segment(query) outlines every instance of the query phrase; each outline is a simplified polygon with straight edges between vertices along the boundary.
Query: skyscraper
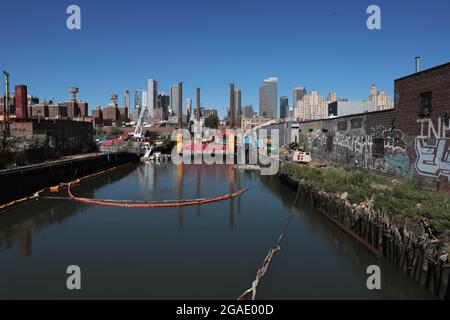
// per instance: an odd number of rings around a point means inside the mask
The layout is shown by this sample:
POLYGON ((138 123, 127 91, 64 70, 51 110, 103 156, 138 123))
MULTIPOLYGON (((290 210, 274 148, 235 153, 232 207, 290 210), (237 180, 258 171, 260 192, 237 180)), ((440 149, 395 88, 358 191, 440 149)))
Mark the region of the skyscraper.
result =
POLYGON ((282 119, 289 118, 290 116, 288 100, 288 97, 286 96, 281 96, 280 99, 280 118, 282 119))
POLYGON ((326 101, 322 96, 319 96, 317 90, 312 90, 309 95, 303 96, 301 100, 297 101, 296 105, 294 107, 294 118, 301 120, 306 120, 326 118, 328 117, 328 104, 332 102, 336 101, 336 93, 331 93, 326 101), (331 98, 334 101, 330 101, 331 98))
POLYGON ((264 81, 260 87, 259 92, 259 116, 266 118, 277 118, 277 103, 278 98, 277 94, 278 90, 278 78, 274 77, 269 78, 264 80, 264 81))
POLYGON ((170 96, 165 94, 166 93, 160 92, 162 93, 158 94, 158 107, 162 112, 162 120, 163 120, 167 121, 169 117, 170 96))
POLYGON ((235 93, 235 110, 236 112, 235 119, 237 127, 241 127, 242 112, 241 99, 241 90, 236 90, 235 93))
POLYGON ((201 95, 200 88, 197 88, 196 92, 197 96, 197 101, 196 116, 196 120, 199 121, 200 121, 201 115, 201 95))
POLYGON ((156 80, 150 79, 148 81, 148 105, 149 115, 153 122, 161 121, 162 116, 162 112, 158 112, 161 111, 157 108, 158 88, 158 84, 156 80))
POLYGON ((247 118, 251 118, 255 116, 255 112, 254 112, 252 104, 251 104, 243 107, 242 112, 242 117, 247 118))
POLYGON ((130 106, 131 108, 130 103, 130 93, 128 89, 125 89, 124 92, 123 101, 123 105, 131 114, 130 106))
POLYGON ((142 93, 142 107, 147 107, 148 105, 148 98, 147 91, 143 90, 142 93))
POLYGON ((178 89, 177 84, 172 84, 170 88, 170 104, 172 111, 172 112, 176 114, 178 111, 177 112, 178 102, 178 89))
POLYGON ((186 101, 186 120, 189 124, 190 120, 192 113, 192 100, 191 98, 187 98, 186 101))
POLYGON ((369 102, 373 103, 375 106, 375 110, 378 111, 383 110, 390 109, 394 108, 394 103, 389 96, 387 96, 383 90, 377 92, 377 88, 376 88, 375 84, 372 84, 370 89, 369 102))
POLYGON ((140 111, 140 107, 141 109, 143 105, 143 95, 144 89, 137 89, 136 91, 135 89, 134 102, 134 106, 135 110, 137 107, 140 111))
POLYGON ((235 94, 234 85, 232 82, 230 85, 230 97, 229 101, 230 119, 230 128, 234 129, 235 127, 235 94))
POLYGON ((182 98, 183 100, 182 93, 182 82, 179 82, 177 85, 177 104, 178 110, 177 108, 178 118, 178 127, 180 130, 183 126, 183 122, 182 105, 182 98))
POLYGON ((298 86, 300 87, 295 87, 293 90, 293 99, 292 104, 295 109, 297 102, 298 101, 303 99, 303 98, 307 93, 307 91, 305 87, 303 86, 298 86))

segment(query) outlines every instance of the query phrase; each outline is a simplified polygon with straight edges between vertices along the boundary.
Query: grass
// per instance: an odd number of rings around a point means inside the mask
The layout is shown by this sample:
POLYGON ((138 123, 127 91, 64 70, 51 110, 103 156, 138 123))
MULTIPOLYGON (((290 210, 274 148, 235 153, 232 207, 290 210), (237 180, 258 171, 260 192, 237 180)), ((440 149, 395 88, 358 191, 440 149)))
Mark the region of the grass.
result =
POLYGON ((340 193, 347 192, 349 201, 355 205, 363 201, 367 198, 375 198, 375 209, 384 210, 391 216, 401 218, 407 218, 410 220, 420 222, 423 218, 427 221, 434 235, 450 237, 450 199, 436 192, 425 191, 415 184, 411 182, 400 182, 363 170, 355 170, 351 168, 341 166, 322 168, 321 169, 299 165, 295 163, 290 162, 282 165, 282 172, 289 175, 298 181, 302 179, 325 191, 333 193, 340 193))

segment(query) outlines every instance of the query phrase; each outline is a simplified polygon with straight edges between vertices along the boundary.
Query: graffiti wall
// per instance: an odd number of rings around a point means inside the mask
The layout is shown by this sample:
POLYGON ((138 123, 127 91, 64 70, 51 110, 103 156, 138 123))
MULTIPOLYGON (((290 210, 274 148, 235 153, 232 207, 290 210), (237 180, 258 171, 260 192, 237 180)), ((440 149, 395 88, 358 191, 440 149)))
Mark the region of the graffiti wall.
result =
POLYGON ((395 110, 388 110, 379 112, 308 122, 301 124, 301 141, 304 141, 305 148, 318 158, 348 165, 375 170, 388 174, 410 177, 412 172, 410 159, 407 152, 408 146, 407 139, 404 133, 395 127, 395 110))
POLYGON ((416 159, 415 162, 415 168, 418 175, 431 178, 448 185, 450 181, 450 137, 446 137, 450 132, 450 126, 447 120, 440 119, 439 117, 435 123, 430 119, 418 119, 417 122, 420 127, 420 134, 416 137, 414 142, 416 159))
POLYGON ((362 168, 374 170, 384 174, 398 176, 424 183, 424 178, 428 179, 427 184, 431 186, 435 185, 439 179, 445 178, 447 182, 450 177, 450 137, 446 137, 450 132, 444 121, 439 120, 434 125, 430 119, 417 119, 417 125, 422 133, 418 135, 408 135, 396 126, 396 115, 394 110, 382 111, 351 116, 312 121, 300 123, 300 134, 299 141, 315 158, 362 168))

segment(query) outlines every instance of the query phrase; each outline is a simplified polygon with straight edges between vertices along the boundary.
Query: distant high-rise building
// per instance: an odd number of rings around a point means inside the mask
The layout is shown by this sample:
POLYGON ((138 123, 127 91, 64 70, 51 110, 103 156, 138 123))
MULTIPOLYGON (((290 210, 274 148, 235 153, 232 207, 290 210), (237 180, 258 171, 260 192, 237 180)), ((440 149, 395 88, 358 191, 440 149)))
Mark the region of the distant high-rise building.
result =
POLYGON ((202 108, 201 113, 204 118, 206 118, 212 115, 214 115, 218 117, 218 110, 214 108, 202 108))
POLYGON ((165 94, 166 93, 160 93, 158 96, 158 108, 162 110, 162 120, 163 120, 167 121, 169 117, 170 96, 165 94))
POLYGON ((179 98, 178 109, 180 116, 178 119, 178 127, 181 128, 183 127, 182 114, 183 114, 182 109, 182 102, 181 102, 183 98, 183 84, 184 83, 180 82, 178 84, 178 94, 179 98))
POLYGON ((243 107, 242 116, 244 118, 251 118, 255 116, 255 112, 254 112, 252 104, 251 104, 243 107))
POLYGON ((296 105, 297 101, 302 100, 302 99, 307 93, 307 91, 305 87, 303 86, 298 86, 300 87, 295 87, 293 90, 293 99, 292 104, 294 108, 296 105))
POLYGON ((135 91, 134 100, 134 109, 138 109, 139 110, 139 112, 143 105, 143 95, 144 89, 138 89, 135 91))
POLYGON ((192 100, 191 98, 187 98, 186 101, 186 121, 189 123, 191 119, 192 111, 192 100))
POLYGON ((242 114, 241 95, 241 90, 236 90, 235 93, 235 122, 237 127, 240 127, 241 125, 242 114))
POLYGON ((180 100, 178 94, 178 84, 172 84, 171 86, 170 101, 170 105, 173 112, 174 113, 178 115, 178 101, 180 100))
POLYGON ((287 96, 281 96, 280 99, 280 118, 282 119, 289 118, 290 116, 289 105, 287 96))
MULTIPOLYGON (((316 90, 312 90, 309 95, 305 95, 302 99, 298 101, 294 107, 294 118, 302 120, 306 120, 326 118, 328 117, 328 104, 337 100, 331 101, 326 100, 321 96, 319 96, 316 90)), ((329 98, 332 98, 336 96, 335 92, 334 94, 330 94, 329 98)))
POLYGON ((162 116, 162 112, 157 108, 158 88, 158 83, 156 80, 150 79, 148 81, 148 91, 147 95, 148 103, 149 116, 152 120, 154 122, 161 121, 162 116))
POLYGON ((259 92, 259 116, 265 118, 277 118, 278 88, 278 78, 274 77, 269 78, 264 80, 264 81, 260 87, 259 92))
POLYGON ((327 102, 330 103, 337 101, 337 97, 336 92, 332 91, 334 92, 330 92, 327 99, 327 102))
POLYGON ((235 92, 234 88, 235 88, 233 83, 231 83, 230 86, 230 92, 229 107, 230 113, 229 111, 230 123, 230 128, 233 129, 234 129, 236 124, 235 111, 236 111, 235 106, 235 92))
POLYGON ((130 93, 128 89, 126 89, 124 90, 123 103, 123 107, 127 108, 128 112, 131 112, 131 105, 130 99, 131 101, 130 93))
POLYGON ((142 93, 142 107, 147 107, 148 105, 148 96, 147 91, 143 90, 142 93))
POLYGON ((390 109, 394 108, 394 103, 389 96, 387 96, 383 90, 382 90, 378 92, 377 91, 375 84, 372 84, 370 89, 369 102, 373 103, 375 106, 375 111, 390 109))

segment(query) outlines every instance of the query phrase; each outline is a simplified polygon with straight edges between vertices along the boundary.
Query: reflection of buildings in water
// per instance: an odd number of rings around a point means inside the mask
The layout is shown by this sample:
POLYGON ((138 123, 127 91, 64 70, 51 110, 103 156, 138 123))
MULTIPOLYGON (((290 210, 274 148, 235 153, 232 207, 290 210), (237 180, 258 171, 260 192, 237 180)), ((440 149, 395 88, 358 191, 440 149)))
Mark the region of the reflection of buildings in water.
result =
MULTIPOLYGON (((233 168, 230 164, 227 168, 228 177, 229 185, 229 192, 231 195, 234 191, 234 175, 235 173, 233 168)), ((234 228, 234 198, 232 198, 228 201, 230 201, 229 212, 229 226, 232 231, 234 228)))
POLYGON ((138 166, 139 175, 138 173, 138 176, 137 174, 139 183, 142 187, 142 189, 146 190, 151 191, 154 189, 156 177, 156 168, 155 164, 151 164, 142 165, 138 166))
MULTIPOLYGON (((182 164, 178 164, 176 170, 177 175, 178 195, 178 199, 183 199, 183 187, 184 169, 184 165, 182 164)), ((179 207, 178 228, 179 231, 183 231, 184 217, 183 207, 179 207)))
MULTIPOLYGON (((195 167, 196 171, 196 196, 197 198, 201 198, 201 169, 200 165, 195 167)), ((197 216, 201 216, 201 206, 197 206, 197 216)))
MULTIPOLYGON (((235 171, 237 183, 237 187, 236 190, 241 190, 241 177, 240 172, 237 172, 235 171)), ((240 215, 241 211, 241 196, 240 194, 237 198, 237 214, 240 215)))
POLYGON ((31 256, 32 252, 31 248, 32 246, 32 232, 29 230, 28 229, 20 231, 20 255, 23 256, 31 256))
MULTIPOLYGON (((33 231, 37 231, 45 227, 62 225, 71 217, 78 214, 81 214, 87 205, 67 200, 39 199, 39 200, 23 204, 3 211, 0 217, 0 251, 11 249, 18 241, 21 256, 30 256, 32 253, 32 237, 33 231)), ((93 197, 96 190, 107 184, 121 179, 134 171, 136 167, 133 164, 111 172, 106 175, 100 175, 89 180, 88 184, 85 184, 78 187, 84 197, 93 197)), ((63 191, 53 196, 67 196, 66 191, 63 191)))

